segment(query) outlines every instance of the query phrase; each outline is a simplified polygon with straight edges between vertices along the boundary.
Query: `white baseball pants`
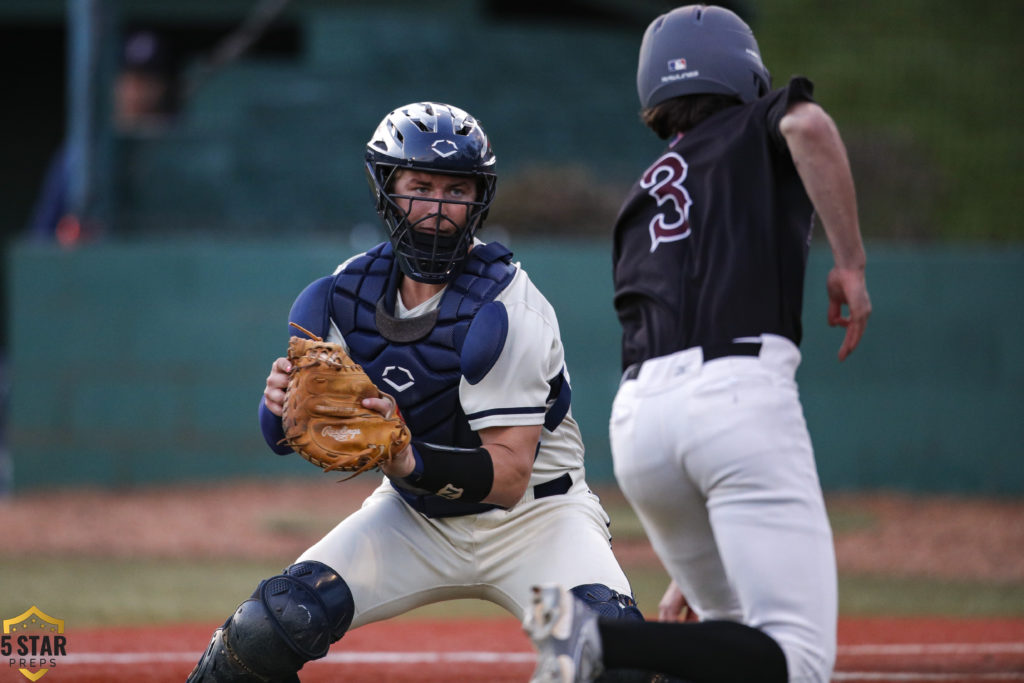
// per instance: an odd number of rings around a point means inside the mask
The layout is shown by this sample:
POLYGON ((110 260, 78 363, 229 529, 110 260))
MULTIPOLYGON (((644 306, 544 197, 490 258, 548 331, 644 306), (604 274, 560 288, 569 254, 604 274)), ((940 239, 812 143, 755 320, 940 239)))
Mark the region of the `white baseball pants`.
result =
POLYGON ((351 628, 393 617, 422 605, 441 601, 466 598, 489 600, 505 608, 521 621, 529 606, 533 584, 557 583, 570 587, 597 582, 625 595, 632 595, 628 581, 610 549, 609 518, 578 469, 572 488, 567 493, 534 500, 529 489, 526 498, 510 510, 493 510, 474 515, 434 519, 423 516, 408 506, 386 481, 365 500, 361 508, 341 522, 321 540, 303 553, 297 561, 314 560, 330 565, 349 584, 355 603, 355 615, 351 628))
POLYGON ((801 359, 799 349, 786 338, 764 334, 758 357, 730 356, 704 362, 699 347, 644 362, 636 379, 623 382, 613 403, 610 432, 615 474, 623 493, 635 509, 658 556, 701 619, 731 619, 763 630, 777 641, 786 655, 790 681, 828 683, 836 652, 837 578, 832 537, 794 375, 801 359))

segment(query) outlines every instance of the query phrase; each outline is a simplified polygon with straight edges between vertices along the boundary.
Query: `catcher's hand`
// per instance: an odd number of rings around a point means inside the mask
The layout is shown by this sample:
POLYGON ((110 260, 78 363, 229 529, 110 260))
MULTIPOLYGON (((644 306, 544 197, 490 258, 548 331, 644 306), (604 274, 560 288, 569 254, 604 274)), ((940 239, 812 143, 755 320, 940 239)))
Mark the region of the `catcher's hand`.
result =
POLYGON ((397 407, 393 397, 380 391, 360 367, 348 356, 340 345, 324 341, 293 323, 291 324, 313 338, 290 337, 288 359, 292 367, 283 405, 282 420, 285 436, 281 443, 289 446, 307 460, 327 472, 335 470, 353 472, 350 478, 379 466, 403 450, 411 440, 411 435, 400 415, 383 414, 362 406, 362 400, 370 398, 386 398, 397 407))

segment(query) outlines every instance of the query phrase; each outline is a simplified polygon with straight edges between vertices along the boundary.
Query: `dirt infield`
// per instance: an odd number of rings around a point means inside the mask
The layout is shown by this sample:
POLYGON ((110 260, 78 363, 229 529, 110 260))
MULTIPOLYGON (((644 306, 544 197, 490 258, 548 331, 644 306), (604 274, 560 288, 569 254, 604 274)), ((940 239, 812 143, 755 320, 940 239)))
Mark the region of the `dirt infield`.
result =
MULTIPOLYGON (((5 539, 0 555, 60 560, 67 557, 279 560, 295 556, 358 506, 375 483, 370 476, 342 484, 309 479, 276 482, 256 481, 153 488, 115 493, 105 490, 52 491, 0 500, 0 519, 5 539), (34 532, 38 519, 75 520, 71 523, 51 525, 45 535, 34 532)), ((1024 581, 1024 502, 873 494, 829 496, 840 571, 858 574, 1014 583, 1024 581)), ((535 653, 515 621, 507 618, 443 619, 415 615, 365 627, 347 634, 325 659, 306 665, 302 683, 324 683, 328 681, 419 683, 521 683, 529 679, 535 653)), ((837 667, 833 682, 882 683, 1024 681, 1024 617, 1000 619, 843 618, 840 623, 837 667)), ((123 628, 77 628, 68 631, 67 653, 47 671, 45 681, 86 683, 183 681, 218 624, 211 623, 123 628)), ((658 566, 646 540, 630 523, 621 498, 614 489, 598 490, 618 530, 615 548, 624 566, 658 566)), ((29 680, 6 660, 0 668, 0 683, 29 680)))
MULTIPOLYGON (((516 622, 510 619, 468 620, 442 620, 402 619, 365 626, 348 634, 325 659, 307 664, 302 673, 303 683, 325 683, 343 680, 349 683, 524 683, 532 670, 535 654, 516 622)), ((878 619, 843 619, 840 624, 837 669, 832 681, 882 683, 1024 681, 1024 620, 878 619)), ((94 629, 68 634, 68 655, 48 672, 46 681, 85 683, 133 682, 158 683, 183 681, 204 648, 216 623, 155 628, 116 628, 94 629)), ((16 680, 4 677, 9 672, 0 671, 0 680, 16 680)))
MULTIPOLYGON (((252 481, 138 489, 120 492, 82 489, 36 493, 0 500, 0 517, 4 522, 5 546, 22 555, 61 556, 275 559, 295 557, 359 505, 376 483, 371 475, 340 484, 311 478, 276 482, 252 481), (77 523, 55 526, 44 535, 37 534, 34 520, 57 515, 77 523)), ((829 495, 828 508, 836 521, 836 550, 840 571, 861 574, 1005 582, 1024 581, 1024 500, 996 500, 877 493, 829 495)), ((621 534, 623 521, 616 511, 625 505, 616 489, 595 487, 612 515, 617 554, 625 564, 657 563, 643 535, 621 534)))

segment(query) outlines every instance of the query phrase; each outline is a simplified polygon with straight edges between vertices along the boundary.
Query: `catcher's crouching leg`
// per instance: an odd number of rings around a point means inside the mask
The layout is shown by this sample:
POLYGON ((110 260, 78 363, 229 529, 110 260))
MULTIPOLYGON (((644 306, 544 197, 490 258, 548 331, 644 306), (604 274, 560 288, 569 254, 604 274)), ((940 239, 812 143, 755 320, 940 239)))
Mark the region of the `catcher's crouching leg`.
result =
POLYGON ((307 662, 325 656, 331 644, 340 639, 350 626, 354 613, 354 604, 349 587, 341 577, 328 566, 318 562, 308 561, 289 566, 282 574, 262 581, 249 599, 243 602, 221 628, 216 630, 209 646, 185 683, 298 683, 297 671, 307 662))

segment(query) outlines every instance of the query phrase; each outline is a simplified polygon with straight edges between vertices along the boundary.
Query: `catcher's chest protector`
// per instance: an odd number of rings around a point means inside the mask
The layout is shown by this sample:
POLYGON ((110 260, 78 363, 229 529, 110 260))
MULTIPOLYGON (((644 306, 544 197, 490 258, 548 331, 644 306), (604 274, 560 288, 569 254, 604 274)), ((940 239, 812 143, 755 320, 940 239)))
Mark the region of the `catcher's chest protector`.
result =
MULTIPOLYGON (((331 316, 349 347, 350 355, 380 388, 394 396, 415 439, 446 445, 471 448, 481 445, 478 436, 471 430, 459 400, 459 387, 462 376, 460 361, 463 343, 474 315, 508 286, 516 273, 508 249, 496 242, 479 246, 470 251, 462 273, 450 283, 442 297, 435 315, 397 321, 388 314, 393 311, 393 300, 386 305, 381 300, 388 292, 388 283, 394 272, 394 256, 390 244, 385 243, 349 263, 335 278, 331 298, 331 316)), ((504 343, 504 336, 491 340, 500 349, 504 343)))

